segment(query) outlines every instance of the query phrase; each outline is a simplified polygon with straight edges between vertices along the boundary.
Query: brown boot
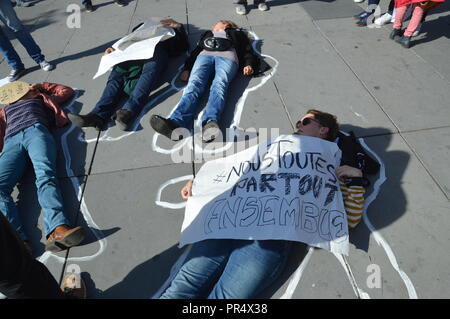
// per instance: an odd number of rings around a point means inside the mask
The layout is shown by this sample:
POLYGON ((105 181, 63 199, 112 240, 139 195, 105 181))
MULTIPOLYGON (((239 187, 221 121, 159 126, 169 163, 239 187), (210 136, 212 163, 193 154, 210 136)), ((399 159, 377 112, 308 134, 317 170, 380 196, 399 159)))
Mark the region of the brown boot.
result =
POLYGON ((48 236, 46 246, 46 250, 55 252, 59 251, 64 250, 70 247, 75 246, 82 242, 84 238, 84 229, 79 226, 74 228, 70 228, 66 225, 60 225, 55 228, 52 233, 48 236))

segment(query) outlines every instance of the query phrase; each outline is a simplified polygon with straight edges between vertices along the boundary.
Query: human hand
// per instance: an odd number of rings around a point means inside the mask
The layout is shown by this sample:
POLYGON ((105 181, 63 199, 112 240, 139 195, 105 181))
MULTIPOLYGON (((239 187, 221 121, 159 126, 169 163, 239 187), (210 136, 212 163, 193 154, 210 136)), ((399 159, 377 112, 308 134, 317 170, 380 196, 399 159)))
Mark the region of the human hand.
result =
POLYGON ((106 49, 104 53, 104 55, 107 55, 115 51, 115 49, 111 47, 110 47, 106 49))
POLYGON ((336 172, 339 179, 343 181, 344 177, 362 177, 363 175, 361 170, 357 168, 346 165, 343 165, 336 169, 336 172))
POLYGON ((184 82, 187 82, 189 78, 190 74, 190 71, 186 70, 184 71, 180 74, 180 75, 179 79, 184 82))
POLYGON ((159 22, 165 27, 175 28, 179 28, 181 25, 181 24, 172 19, 168 18, 169 19, 164 19, 159 22))
POLYGON ((192 178, 191 180, 189 180, 183 188, 182 187, 181 194, 182 198, 186 200, 191 196, 192 196, 192 191, 191 193, 192 188, 193 180, 192 178))
POLYGON ((254 72, 252 67, 251 66, 247 66, 243 68, 243 74, 246 75, 252 75, 253 73, 254 72))

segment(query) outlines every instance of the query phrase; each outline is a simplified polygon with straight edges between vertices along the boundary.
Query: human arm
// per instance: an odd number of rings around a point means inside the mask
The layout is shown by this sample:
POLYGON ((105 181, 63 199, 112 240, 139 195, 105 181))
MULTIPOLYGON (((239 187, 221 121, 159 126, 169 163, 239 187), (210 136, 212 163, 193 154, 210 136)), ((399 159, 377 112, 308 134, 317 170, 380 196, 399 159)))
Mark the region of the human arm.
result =
POLYGON ((239 47, 242 52, 243 66, 244 64, 243 73, 245 75, 252 75, 254 72, 254 66, 256 61, 256 57, 252 47, 251 42, 247 35, 244 31, 235 31, 236 38, 239 43, 239 47))
POLYGON ((182 198, 186 200, 191 196, 192 196, 192 191, 193 179, 190 179, 181 190, 181 194, 182 198))

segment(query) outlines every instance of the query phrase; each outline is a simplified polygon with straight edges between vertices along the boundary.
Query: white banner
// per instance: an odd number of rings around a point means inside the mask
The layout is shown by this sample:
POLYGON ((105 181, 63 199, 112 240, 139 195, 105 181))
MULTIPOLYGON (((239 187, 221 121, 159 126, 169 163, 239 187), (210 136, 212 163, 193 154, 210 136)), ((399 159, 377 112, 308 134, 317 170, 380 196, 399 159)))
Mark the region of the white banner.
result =
POLYGON ((153 57, 155 46, 161 41, 163 41, 175 35, 175 31, 171 28, 167 28, 162 26, 159 18, 151 18, 151 20, 147 21, 136 30, 116 42, 111 46, 116 50, 111 53, 103 56, 101 59, 99 67, 97 72, 92 79, 94 79, 109 71, 114 65, 127 61, 133 60, 148 59, 153 57))
POLYGON ((187 203, 179 247, 206 239, 217 239, 221 238, 234 239, 263 240, 276 239, 298 241, 333 252, 348 255, 348 231, 347 220, 342 197, 335 171, 339 167, 341 154, 337 144, 318 138, 295 135, 282 135, 271 141, 266 141, 237 154, 205 163, 196 176, 192 190, 192 194, 187 203))

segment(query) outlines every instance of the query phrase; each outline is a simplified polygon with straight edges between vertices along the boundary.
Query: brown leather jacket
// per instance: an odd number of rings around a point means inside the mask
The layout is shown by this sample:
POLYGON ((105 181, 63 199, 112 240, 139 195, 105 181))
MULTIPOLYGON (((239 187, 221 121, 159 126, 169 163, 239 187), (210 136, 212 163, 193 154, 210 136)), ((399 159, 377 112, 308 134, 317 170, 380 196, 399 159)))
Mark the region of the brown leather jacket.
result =
MULTIPOLYGON (((40 91, 39 96, 42 97, 45 106, 49 107, 55 114, 55 124, 58 128, 64 126, 70 122, 65 112, 61 109, 61 105, 69 99, 74 95, 74 90, 67 86, 53 83, 43 82, 40 91)), ((6 118, 5 109, 1 107, 0 112, 0 152, 3 148, 6 126, 6 118)))

